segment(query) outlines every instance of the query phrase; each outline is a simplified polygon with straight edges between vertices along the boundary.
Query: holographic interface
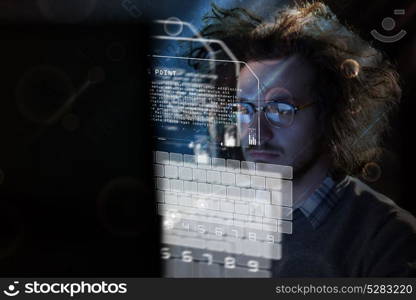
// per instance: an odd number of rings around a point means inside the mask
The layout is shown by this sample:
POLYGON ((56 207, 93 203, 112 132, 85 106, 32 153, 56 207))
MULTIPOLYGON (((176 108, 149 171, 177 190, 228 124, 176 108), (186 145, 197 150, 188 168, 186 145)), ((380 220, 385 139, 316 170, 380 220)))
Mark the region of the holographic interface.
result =
MULTIPOLYGON (((245 62, 237 61, 227 46, 220 41, 199 38, 193 26, 176 18, 155 22, 164 29, 164 34, 154 35, 155 45, 149 72, 152 78, 150 86, 151 116, 155 134, 154 170, 158 212, 162 219, 162 236, 161 255, 165 277, 271 277, 272 262, 282 257, 282 234, 292 234, 292 167, 244 160, 237 153, 241 147, 254 147, 260 144, 260 126, 245 126, 247 116, 239 105, 237 80, 243 68, 257 84, 256 98, 260 95, 260 83, 256 75, 245 62), (201 59, 185 53, 188 44, 200 44, 210 52, 210 59, 201 59), (228 60, 215 60, 215 53, 210 48, 212 44, 219 44, 230 56, 228 60), (186 37, 185 30, 190 30, 192 38, 186 37)), ((250 124, 261 121, 256 117, 250 124)))

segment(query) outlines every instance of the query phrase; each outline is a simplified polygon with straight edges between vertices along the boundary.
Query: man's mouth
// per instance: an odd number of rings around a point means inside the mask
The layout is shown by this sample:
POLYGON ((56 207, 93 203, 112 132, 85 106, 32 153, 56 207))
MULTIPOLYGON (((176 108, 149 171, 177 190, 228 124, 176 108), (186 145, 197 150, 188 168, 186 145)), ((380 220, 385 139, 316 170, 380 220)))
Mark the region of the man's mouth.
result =
POLYGON ((279 156, 280 158, 280 152, 267 150, 249 150, 248 153, 254 160, 265 160, 267 161, 277 159, 279 156))

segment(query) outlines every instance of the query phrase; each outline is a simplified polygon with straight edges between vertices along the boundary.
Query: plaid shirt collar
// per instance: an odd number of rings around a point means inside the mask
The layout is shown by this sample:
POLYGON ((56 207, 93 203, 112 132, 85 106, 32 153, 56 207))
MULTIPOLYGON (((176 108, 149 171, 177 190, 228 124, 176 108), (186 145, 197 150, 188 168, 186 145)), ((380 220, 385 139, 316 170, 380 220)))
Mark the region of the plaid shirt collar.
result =
POLYGON ((298 209, 302 212, 304 216, 308 219, 314 229, 320 226, 324 221, 328 215, 338 202, 341 196, 341 192, 348 183, 350 178, 347 176, 343 179, 337 182, 335 182, 331 176, 327 176, 320 185, 310 197, 303 201, 293 206, 293 212, 298 209))

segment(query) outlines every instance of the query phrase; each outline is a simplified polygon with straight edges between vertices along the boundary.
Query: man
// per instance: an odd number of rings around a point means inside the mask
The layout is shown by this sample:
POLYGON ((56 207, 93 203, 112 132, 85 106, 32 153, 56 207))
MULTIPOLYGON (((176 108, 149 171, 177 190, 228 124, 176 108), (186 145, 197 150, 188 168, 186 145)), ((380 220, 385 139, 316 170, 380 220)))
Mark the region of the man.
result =
MULTIPOLYGON (((359 277, 416 276, 416 221, 412 215, 399 207, 391 200, 373 190, 353 176, 359 172, 365 163, 375 159, 373 150, 379 145, 382 133, 388 128, 387 116, 399 101, 401 92, 393 66, 375 49, 341 24, 327 6, 316 2, 285 9, 278 13, 273 23, 267 23, 243 9, 226 10, 213 6, 213 15, 206 18, 208 24, 202 31, 203 37, 223 40, 238 58, 248 64, 242 69, 237 82, 237 102, 234 106, 241 139, 241 158, 250 161, 292 166, 294 171, 293 188, 293 235, 284 235, 282 259, 274 263, 273 276, 323 277, 359 277), (249 145, 249 133, 256 132, 258 145, 249 145), (260 79, 259 89, 253 73, 260 79)), ((207 55, 202 48, 193 53, 203 58, 207 55)), ((220 60, 222 54, 220 50, 216 52, 220 60)))

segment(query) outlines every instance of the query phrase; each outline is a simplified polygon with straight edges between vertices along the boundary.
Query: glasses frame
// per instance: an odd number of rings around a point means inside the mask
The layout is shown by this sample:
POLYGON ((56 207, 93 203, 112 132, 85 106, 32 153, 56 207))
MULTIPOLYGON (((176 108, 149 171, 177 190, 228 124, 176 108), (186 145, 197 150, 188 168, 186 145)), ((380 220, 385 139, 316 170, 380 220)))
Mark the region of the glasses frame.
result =
MULTIPOLYGON (((256 105, 250 102, 244 101, 239 101, 233 104, 241 104, 239 103, 247 104, 252 107, 253 111, 254 111, 252 115, 254 116, 256 112, 262 112, 269 123, 272 126, 279 128, 287 128, 293 125, 294 120, 297 112, 309 107, 317 103, 317 101, 312 101, 308 103, 301 105, 294 105, 290 103, 283 101, 269 101, 263 105, 259 106, 256 105), (292 107, 294 112, 293 117, 289 125, 285 126, 281 126, 274 124, 274 122, 270 120, 265 112, 265 108, 269 106, 271 103, 284 104, 288 105, 292 107)), ((254 121, 254 117, 252 117, 252 118, 248 124, 250 124, 254 121)))

